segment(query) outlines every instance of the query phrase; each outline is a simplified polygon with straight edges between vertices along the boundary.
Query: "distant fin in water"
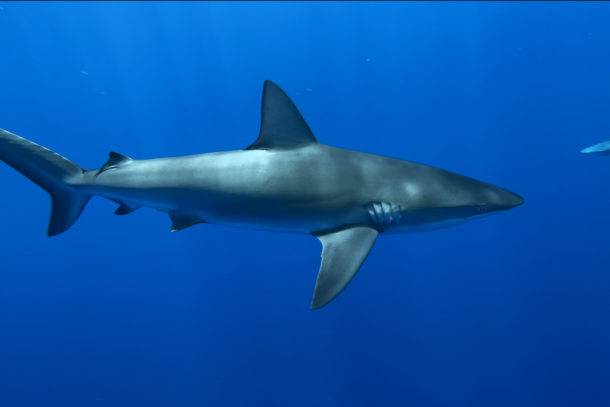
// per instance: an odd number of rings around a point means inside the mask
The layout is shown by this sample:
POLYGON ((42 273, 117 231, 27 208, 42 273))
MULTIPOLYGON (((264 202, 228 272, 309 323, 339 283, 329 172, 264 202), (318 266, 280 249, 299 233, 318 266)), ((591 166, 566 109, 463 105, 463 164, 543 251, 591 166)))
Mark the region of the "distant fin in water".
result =
POLYGON ((586 148, 582 150, 581 149, 581 153, 585 153, 588 154, 592 153, 599 154, 610 154, 610 140, 609 140, 586 148))

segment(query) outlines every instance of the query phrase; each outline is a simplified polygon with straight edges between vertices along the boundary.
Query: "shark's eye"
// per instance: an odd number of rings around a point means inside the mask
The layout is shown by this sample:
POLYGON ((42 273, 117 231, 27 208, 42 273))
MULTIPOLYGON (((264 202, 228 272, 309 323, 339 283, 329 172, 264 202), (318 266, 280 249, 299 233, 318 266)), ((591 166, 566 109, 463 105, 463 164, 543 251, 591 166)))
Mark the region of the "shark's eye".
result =
POLYGON ((488 212, 490 208, 489 209, 489 205, 484 204, 480 204, 480 205, 475 206, 475 212, 478 214, 488 212))
POLYGON ((486 204, 481 204, 474 207, 475 213, 479 214, 480 213, 486 213, 490 211, 491 211, 491 206, 486 204))

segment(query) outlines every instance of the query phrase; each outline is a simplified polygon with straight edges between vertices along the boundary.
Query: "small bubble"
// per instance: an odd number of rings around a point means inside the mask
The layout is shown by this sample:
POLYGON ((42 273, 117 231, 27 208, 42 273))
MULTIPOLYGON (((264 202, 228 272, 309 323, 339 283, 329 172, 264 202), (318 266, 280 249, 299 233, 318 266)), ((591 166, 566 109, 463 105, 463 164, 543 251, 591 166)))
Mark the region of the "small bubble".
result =
POLYGON ((371 58, 367 58, 364 60, 368 63, 371 62, 371 58))

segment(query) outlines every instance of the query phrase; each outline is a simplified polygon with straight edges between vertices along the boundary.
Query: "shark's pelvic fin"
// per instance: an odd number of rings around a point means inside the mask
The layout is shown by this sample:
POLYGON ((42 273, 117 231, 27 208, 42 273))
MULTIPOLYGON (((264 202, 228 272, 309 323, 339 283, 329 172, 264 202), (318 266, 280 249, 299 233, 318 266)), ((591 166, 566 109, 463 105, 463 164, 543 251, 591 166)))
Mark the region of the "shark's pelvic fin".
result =
POLYGON ((52 202, 52 209, 48 229, 48 235, 53 236, 66 231, 76 220, 92 195, 80 193, 70 187, 68 180, 83 176, 84 170, 73 162, 48 149, 30 141, 4 130, 0 129, 0 159, 18 171, 43 188, 50 194, 52 202))
POLYGON ((103 172, 109 169, 118 167, 120 165, 132 161, 130 157, 114 152, 110 152, 108 161, 99 169, 96 175, 98 175, 103 172))
POLYGON ((316 139, 305 120, 300 113, 295 105, 283 90, 273 82, 267 80, 264 84, 261 114, 261 125, 258 139, 246 149, 260 149, 291 148, 303 146, 312 143, 317 143, 316 139))
POLYGON ((321 241, 323 247, 321 264, 316 283, 311 308, 315 309, 323 307, 331 301, 349 284, 372 249, 378 235, 378 230, 363 226, 355 226, 335 232, 314 235, 321 241))
POLYGON ((111 199, 120 205, 119 208, 116 209, 115 214, 118 215, 124 215, 129 214, 136 210, 140 208, 141 206, 121 201, 115 199, 111 199))
POLYGON ((205 221, 194 215, 186 214, 181 213, 172 211, 168 213, 172 222, 171 232, 175 232, 197 224, 206 223, 205 221))

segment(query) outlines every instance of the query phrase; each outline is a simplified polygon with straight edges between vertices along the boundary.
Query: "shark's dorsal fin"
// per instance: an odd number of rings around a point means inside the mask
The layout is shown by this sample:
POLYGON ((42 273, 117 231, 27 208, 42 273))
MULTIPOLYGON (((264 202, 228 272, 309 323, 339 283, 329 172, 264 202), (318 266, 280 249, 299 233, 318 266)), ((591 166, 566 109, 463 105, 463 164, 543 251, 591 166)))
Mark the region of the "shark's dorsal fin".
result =
POLYGON ((98 175, 103 172, 111 168, 115 168, 121 164, 131 161, 133 160, 129 157, 115 152, 110 152, 108 161, 101 167, 96 175, 98 175))
POLYGON ((202 223, 206 223, 205 221, 194 215, 186 214, 178 212, 173 211, 168 213, 172 222, 171 232, 176 232, 191 226, 202 223))
POLYGON ((378 235, 378 230, 365 226, 356 226, 334 232, 322 234, 314 234, 321 242, 323 246, 322 258, 314 292, 311 308, 316 309, 322 307, 331 301, 349 284, 372 249, 378 235))
POLYGON ((292 148, 318 142, 309 127, 295 105, 284 91, 274 83, 268 80, 264 83, 261 113, 261 125, 258 139, 246 149, 271 149, 292 148))

